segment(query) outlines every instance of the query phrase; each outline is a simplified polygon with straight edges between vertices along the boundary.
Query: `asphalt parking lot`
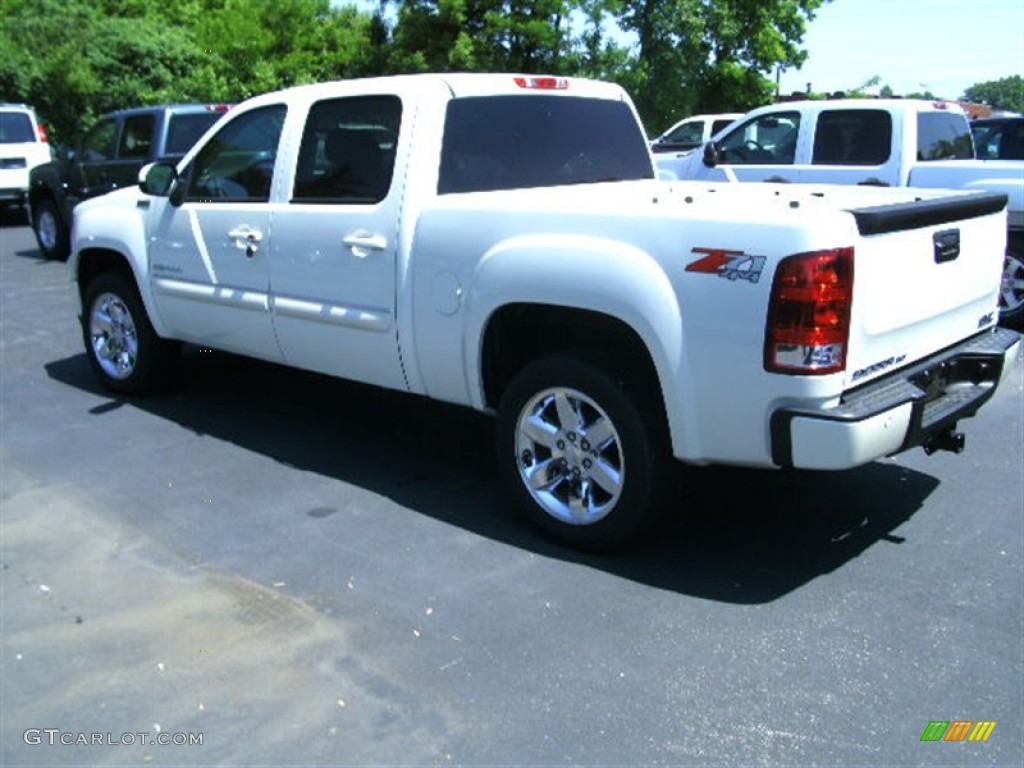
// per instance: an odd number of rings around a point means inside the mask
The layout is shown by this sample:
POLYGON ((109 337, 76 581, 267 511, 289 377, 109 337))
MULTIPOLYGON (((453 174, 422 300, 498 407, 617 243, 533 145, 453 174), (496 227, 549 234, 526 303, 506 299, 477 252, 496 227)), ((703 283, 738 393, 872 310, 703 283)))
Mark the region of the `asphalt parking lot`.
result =
POLYGON ((1024 762, 1024 521, 1022 365, 978 417, 963 423, 968 448, 962 455, 911 453, 846 473, 795 474, 709 469, 678 495, 679 515, 624 554, 590 558, 550 546, 508 517, 497 489, 489 418, 456 408, 200 349, 186 349, 178 379, 164 394, 128 401, 101 391, 87 367, 63 264, 41 260, 28 226, 7 218, 0 229, 0 765, 48 765, 1019 766, 1024 762), (985 742, 922 742, 930 721, 996 721, 985 742))

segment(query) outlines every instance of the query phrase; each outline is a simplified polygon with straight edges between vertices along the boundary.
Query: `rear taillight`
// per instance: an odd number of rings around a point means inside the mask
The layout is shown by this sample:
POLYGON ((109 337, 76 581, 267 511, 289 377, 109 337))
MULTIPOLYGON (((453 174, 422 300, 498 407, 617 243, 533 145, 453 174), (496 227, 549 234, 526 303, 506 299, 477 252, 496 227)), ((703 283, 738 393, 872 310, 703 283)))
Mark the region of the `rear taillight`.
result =
POLYGON ((37 132, 39 140, 43 143, 48 143, 48 137, 46 129, 44 124, 40 123, 37 126, 37 132))
POLYGON ((845 369, 850 326, 854 271, 853 248, 838 248, 791 256, 783 259, 776 270, 768 312, 764 360, 765 369, 772 372, 818 375, 831 374, 845 369))

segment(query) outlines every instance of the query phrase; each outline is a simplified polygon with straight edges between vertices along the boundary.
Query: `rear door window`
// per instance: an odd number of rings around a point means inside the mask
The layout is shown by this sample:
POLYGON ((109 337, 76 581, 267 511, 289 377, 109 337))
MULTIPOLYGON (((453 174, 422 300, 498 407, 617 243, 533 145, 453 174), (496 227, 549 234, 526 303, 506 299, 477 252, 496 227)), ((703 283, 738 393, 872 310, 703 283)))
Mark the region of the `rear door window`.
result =
POLYGON ((118 157, 125 159, 144 159, 148 157, 153 138, 155 123, 155 115, 132 115, 125 119, 118 150, 118 157))
POLYGON ((402 112, 401 100, 394 95, 383 95, 326 100, 315 104, 310 111, 300 147, 292 200, 296 203, 334 203, 371 204, 383 200, 387 195, 391 185, 402 112))
POLYGON ((917 160, 924 161, 950 159, 965 159, 974 157, 973 141, 968 123, 963 114, 956 112, 936 111, 919 113, 917 118, 918 132, 918 149, 917 160))
POLYGON ((843 110, 825 110, 820 113, 816 126, 812 159, 812 165, 878 166, 887 162, 891 154, 892 142, 892 119, 888 111, 869 109, 843 110))
POLYGON ((105 119, 91 129, 82 142, 81 155, 84 162, 94 163, 101 162, 111 159, 115 154, 117 134, 117 123, 115 119, 105 119))

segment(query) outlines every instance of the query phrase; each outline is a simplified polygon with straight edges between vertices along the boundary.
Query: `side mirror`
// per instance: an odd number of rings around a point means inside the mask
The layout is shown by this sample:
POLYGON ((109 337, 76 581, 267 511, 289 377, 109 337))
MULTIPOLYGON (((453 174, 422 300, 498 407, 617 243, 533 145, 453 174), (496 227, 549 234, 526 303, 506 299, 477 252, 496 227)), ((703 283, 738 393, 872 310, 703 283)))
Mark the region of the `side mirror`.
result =
POLYGON ((716 142, 710 141, 704 146, 703 155, 703 161, 704 165, 710 168, 716 167, 719 161, 720 149, 716 142))
POLYGON ((175 166, 169 163, 156 162, 145 165, 140 171, 138 181, 141 190, 147 194, 162 197, 168 196, 178 178, 175 166))

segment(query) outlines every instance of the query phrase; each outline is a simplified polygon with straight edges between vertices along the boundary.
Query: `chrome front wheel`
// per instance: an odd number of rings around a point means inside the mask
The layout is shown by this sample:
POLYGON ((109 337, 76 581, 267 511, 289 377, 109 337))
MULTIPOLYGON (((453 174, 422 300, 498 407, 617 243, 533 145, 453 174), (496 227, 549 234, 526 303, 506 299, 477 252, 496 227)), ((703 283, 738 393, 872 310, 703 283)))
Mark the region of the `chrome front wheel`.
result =
POLYGON ((82 331, 88 359, 105 388, 124 394, 138 394, 163 384, 179 345, 175 342, 169 342, 158 337, 150 322, 134 282, 128 274, 121 272, 104 272, 92 279, 86 287, 83 303, 82 331))
POLYGON ((139 347, 136 325, 129 308, 119 296, 109 292, 100 294, 93 303, 89 315, 89 341, 92 354, 105 374, 116 380, 124 380, 130 377, 135 371, 138 359, 139 347))

